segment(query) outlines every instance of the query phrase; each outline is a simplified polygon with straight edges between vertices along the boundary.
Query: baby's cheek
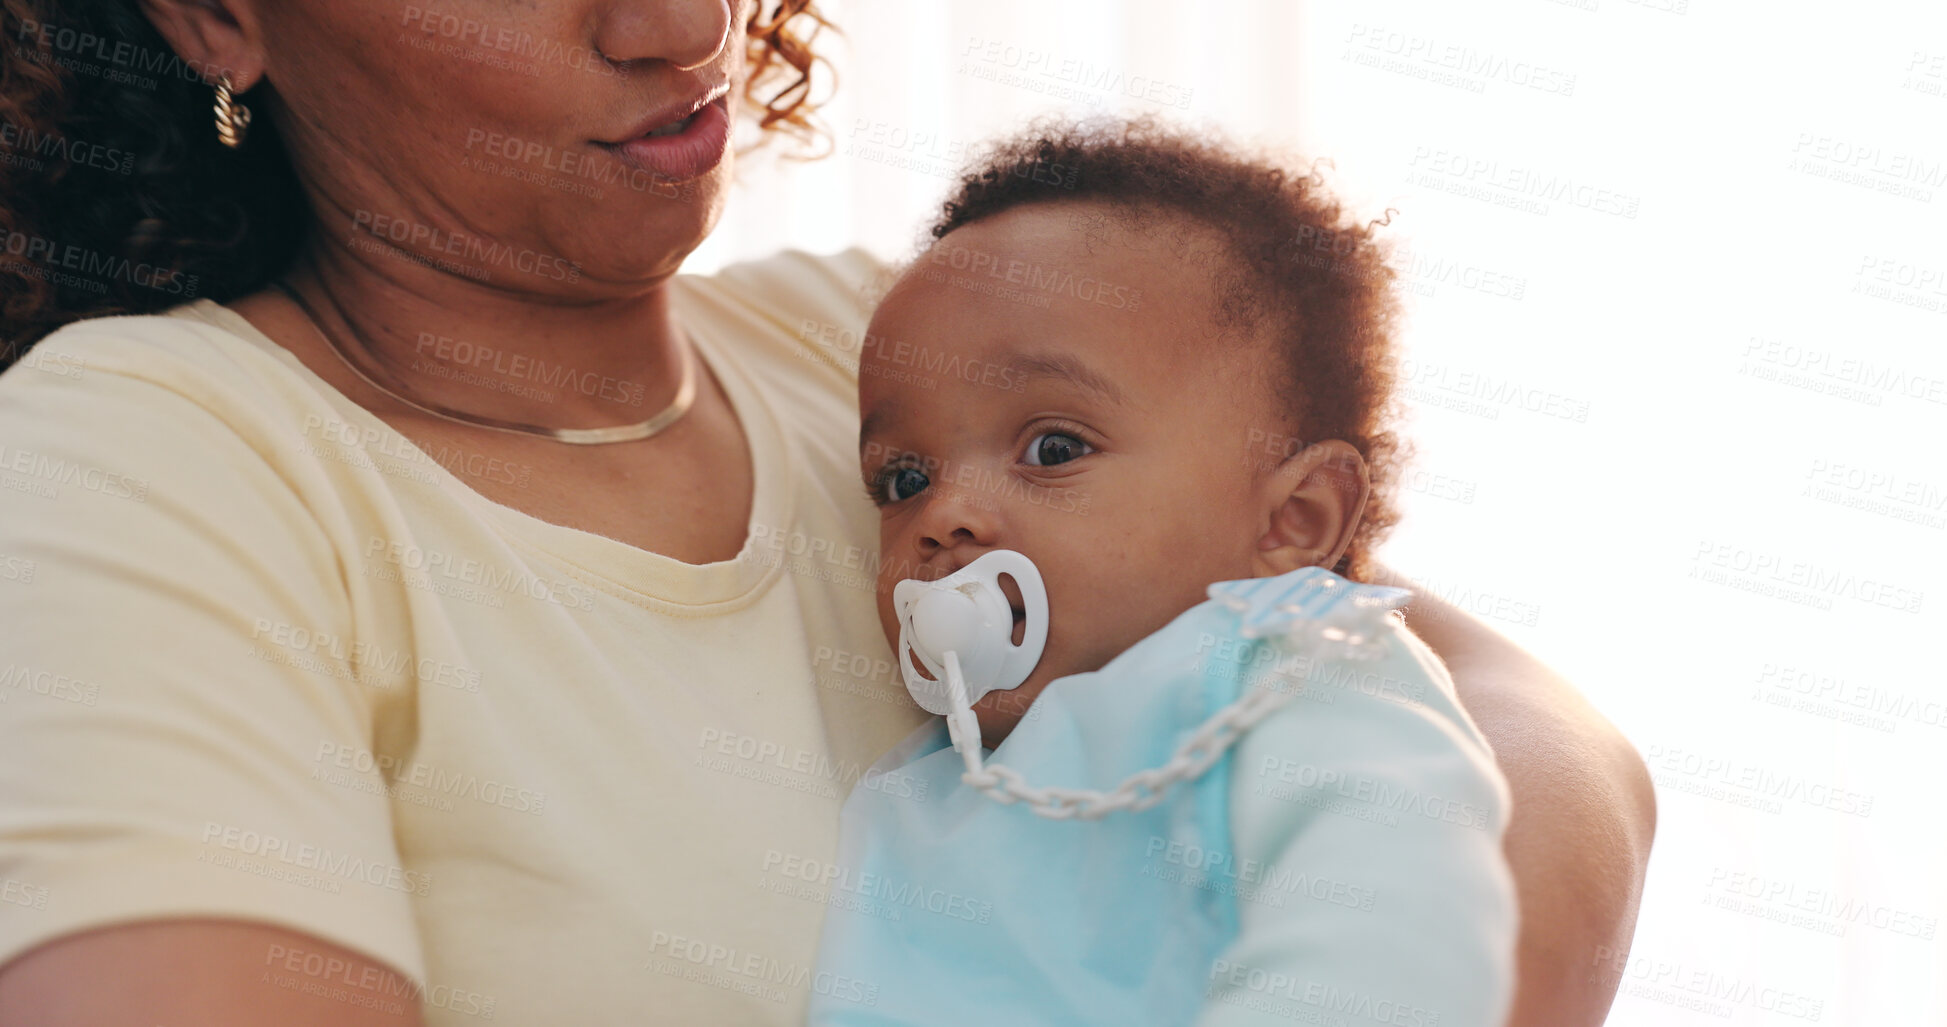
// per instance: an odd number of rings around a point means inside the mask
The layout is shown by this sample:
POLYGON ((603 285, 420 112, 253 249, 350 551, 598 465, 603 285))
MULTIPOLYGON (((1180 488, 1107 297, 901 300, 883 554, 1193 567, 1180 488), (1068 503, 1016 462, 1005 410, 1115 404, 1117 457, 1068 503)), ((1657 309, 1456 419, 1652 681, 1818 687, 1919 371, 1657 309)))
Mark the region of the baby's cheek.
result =
POLYGON ((1169 559, 1157 563, 1151 591, 1169 597, 1171 603, 1195 595, 1181 609, 1200 601, 1205 585, 1248 575, 1259 534, 1258 513, 1247 496, 1225 496, 1212 500, 1199 511, 1179 511, 1169 519, 1158 518, 1157 535, 1150 540, 1153 552, 1168 553, 1169 559))
POLYGON ((875 603, 882 629, 889 645, 896 650, 898 645, 898 633, 897 622, 892 601, 892 593, 896 579, 883 572, 878 578, 875 597, 875 603))

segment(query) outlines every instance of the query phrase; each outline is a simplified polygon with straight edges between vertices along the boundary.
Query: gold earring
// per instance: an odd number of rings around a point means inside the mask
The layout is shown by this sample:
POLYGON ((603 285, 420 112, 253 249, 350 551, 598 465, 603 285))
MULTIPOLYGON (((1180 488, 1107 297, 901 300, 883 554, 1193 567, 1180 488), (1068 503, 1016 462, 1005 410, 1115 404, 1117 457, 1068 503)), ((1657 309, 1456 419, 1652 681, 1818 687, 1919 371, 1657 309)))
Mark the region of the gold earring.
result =
POLYGON ((246 106, 235 101, 232 96, 232 84, 228 74, 223 74, 215 86, 216 103, 214 108, 218 138, 225 147, 235 149, 241 146, 251 119, 251 110, 246 106))

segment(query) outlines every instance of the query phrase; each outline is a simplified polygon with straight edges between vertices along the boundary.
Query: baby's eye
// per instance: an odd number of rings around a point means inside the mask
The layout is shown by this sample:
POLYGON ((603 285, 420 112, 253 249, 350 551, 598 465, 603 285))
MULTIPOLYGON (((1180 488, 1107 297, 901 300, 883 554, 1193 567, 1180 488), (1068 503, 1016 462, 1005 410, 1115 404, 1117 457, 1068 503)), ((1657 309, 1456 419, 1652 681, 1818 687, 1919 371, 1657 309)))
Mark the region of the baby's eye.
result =
POLYGON ((1071 435, 1060 432, 1048 432, 1036 436, 1029 441, 1024 458, 1029 465, 1048 466, 1069 462, 1094 451, 1086 443, 1071 435))
POLYGON ((930 485, 930 481, 924 472, 913 466, 891 468, 882 474, 882 498, 887 502, 898 502, 916 495, 930 485))

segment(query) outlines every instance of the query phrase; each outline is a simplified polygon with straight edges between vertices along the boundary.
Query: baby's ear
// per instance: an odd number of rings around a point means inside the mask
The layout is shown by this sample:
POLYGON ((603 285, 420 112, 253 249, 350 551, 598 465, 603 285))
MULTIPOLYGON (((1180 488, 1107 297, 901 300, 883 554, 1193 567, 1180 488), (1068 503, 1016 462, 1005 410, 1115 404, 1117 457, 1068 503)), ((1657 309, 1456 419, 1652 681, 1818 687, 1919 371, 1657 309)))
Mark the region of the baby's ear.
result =
POLYGON ((1349 546, 1370 490, 1367 466, 1356 449, 1342 440, 1318 442, 1284 461, 1266 477, 1260 497, 1262 526, 1253 557, 1253 573, 1260 577, 1276 576, 1307 566, 1335 566, 1349 546))

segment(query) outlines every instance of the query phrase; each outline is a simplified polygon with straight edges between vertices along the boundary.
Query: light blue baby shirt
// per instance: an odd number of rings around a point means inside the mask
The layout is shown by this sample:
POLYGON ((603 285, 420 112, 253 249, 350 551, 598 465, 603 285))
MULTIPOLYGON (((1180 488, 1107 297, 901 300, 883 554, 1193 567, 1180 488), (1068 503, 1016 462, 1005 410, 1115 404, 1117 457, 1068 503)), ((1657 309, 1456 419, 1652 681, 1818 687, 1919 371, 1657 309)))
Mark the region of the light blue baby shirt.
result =
POLYGON ((1177 785, 1157 807, 1089 821, 1044 819, 1020 805, 1002 805, 959 781, 964 768, 937 719, 876 763, 843 805, 839 854, 827 877, 828 908, 809 1015, 813 1025, 957 1024, 1148 1025, 1342 1024, 1351 1027, 1500 1027, 1512 999, 1516 915, 1513 884, 1500 849, 1510 800, 1487 743, 1458 704, 1444 666, 1392 613, 1406 593, 1352 582, 1317 567, 1275 577, 1218 583, 1200 603, 1099 670, 1054 680, 989 760, 1015 768, 1031 785, 1110 790, 1132 773, 1164 764, 1191 732, 1250 688, 1280 689, 1293 695, 1196 781, 1177 785))

